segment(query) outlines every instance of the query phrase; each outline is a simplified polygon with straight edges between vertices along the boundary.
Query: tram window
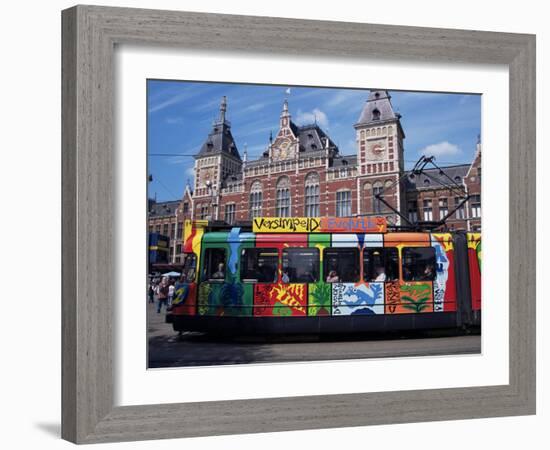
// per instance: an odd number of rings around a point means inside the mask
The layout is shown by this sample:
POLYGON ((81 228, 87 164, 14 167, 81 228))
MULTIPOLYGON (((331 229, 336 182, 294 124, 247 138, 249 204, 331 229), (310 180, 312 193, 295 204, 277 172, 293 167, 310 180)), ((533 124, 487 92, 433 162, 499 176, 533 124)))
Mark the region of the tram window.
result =
POLYGON ((242 282, 257 283, 273 283, 277 282, 278 252, 277 248, 246 248, 241 251, 241 265, 240 274, 242 282))
POLYGON ((320 265, 319 260, 319 249, 315 248, 286 248, 283 250, 282 271, 282 283, 312 283, 319 280, 319 269, 320 265))
POLYGON ((196 267, 196 263, 197 259, 195 253, 186 253, 185 256, 184 264, 182 272, 182 281, 187 282, 193 282, 195 279, 196 267))
POLYGON ((323 250, 323 256, 324 268, 323 275, 327 283, 358 282, 359 280, 359 250, 356 248, 327 248, 323 250))
POLYGON ((225 280, 226 264, 226 253, 225 249, 217 248, 207 248, 205 251, 205 255, 204 270, 202 279, 211 282, 222 282, 225 280))
POLYGON ((435 278, 435 249, 432 247, 404 247, 402 251, 402 258, 403 280, 406 281, 433 281, 435 278))
POLYGON ((378 282, 393 281, 399 279, 398 259, 399 261, 397 248, 365 248, 363 255, 364 280, 368 282, 378 282))

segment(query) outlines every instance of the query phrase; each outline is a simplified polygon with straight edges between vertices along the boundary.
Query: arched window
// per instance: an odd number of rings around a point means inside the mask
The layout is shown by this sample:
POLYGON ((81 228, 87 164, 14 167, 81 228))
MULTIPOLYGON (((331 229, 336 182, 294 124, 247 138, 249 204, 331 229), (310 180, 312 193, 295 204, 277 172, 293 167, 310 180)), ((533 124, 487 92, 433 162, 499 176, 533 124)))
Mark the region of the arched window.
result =
POLYGON ((348 190, 336 191, 336 217, 347 217, 351 216, 351 204, 352 200, 351 195, 351 191, 348 190))
POLYGON ((276 217, 290 217, 291 215, 290 185, 290 182, 288 177, 285 176, 280 178, 277 182, 276 189, 276 217))
POLYGON ((373 188, 373 211, 376 215, 377 214, 381 213, 383 209, 383 203, 377 198, 376 197, 377 195, 382 194, 383 188, 383 184, 378 181, 374 183, 373 188))
POLYGON ((262 185, 260 181, 254 181, 251 186, 249 201, 249 215, 251 220, 256 217, 260 217, 262 214, 262 200, 263 202, 262 193, 262 185))
POLYGON ((319 217, 320 213, 319 176, 317 173, 313 172, 308 174, 305 180, 305 217, 319 217))

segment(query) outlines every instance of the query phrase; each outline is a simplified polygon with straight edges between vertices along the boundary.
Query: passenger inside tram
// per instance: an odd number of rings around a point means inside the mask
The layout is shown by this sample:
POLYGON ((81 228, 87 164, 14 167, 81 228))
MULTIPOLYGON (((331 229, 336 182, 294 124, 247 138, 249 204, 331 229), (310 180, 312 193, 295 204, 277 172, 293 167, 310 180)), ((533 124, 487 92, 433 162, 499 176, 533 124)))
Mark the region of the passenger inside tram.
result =
POLYGON ((340 281, 339 277, 336 271, 335 270, 331 270, 328 275, 326 281, 326 282, 331 283, 336 283, 340 281))
POLYGON ((434 279, 434 269, 432 264, 426 264, 425 268, 420 277, 420 281, 430 281, 434 279))
POLYGON ((281 279, 283 283, 289 283, 290 279, 289 277, 288 270, 286 269, 284 270, 283 271, 282 277, 281 279))
POLYGON ((385 269, 383 265, 378 265, 377 267, 376 265, 375 272, 376 276, 374 281, 377 282, 382 282, 386 281, 386 276, 385 269))
POLYGON ((218 269, 217 271, 213 273, 212 278, 217 279, 224 279, 225 277, 225 268, 224 263, 219 263, 218 265, 218 269))

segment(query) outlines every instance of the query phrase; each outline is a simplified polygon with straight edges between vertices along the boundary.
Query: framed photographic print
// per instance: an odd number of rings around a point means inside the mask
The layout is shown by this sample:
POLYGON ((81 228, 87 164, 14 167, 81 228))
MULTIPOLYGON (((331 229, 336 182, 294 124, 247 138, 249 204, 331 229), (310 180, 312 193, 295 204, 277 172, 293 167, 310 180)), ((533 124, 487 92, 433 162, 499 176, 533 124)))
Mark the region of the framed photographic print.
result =
POLYGON ((261 432, 526 414, 535 412, 535 237, 534 174, 535 132, 534 37, 527 35, 84 6, 63 11, 63 438, 80 443, 261 432))

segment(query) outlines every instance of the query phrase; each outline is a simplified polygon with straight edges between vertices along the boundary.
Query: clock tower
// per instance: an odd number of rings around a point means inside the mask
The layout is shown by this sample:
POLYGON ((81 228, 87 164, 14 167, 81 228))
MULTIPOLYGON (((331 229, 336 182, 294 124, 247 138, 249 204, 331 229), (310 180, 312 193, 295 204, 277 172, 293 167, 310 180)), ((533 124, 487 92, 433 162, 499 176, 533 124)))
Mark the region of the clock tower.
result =
POLYGON ((384 200, 398 210, 403 211, 402 207, 405 200, 404 189, 398 182, 399 178, 404 173, 403 146, 403 140, 405 136, 400 121, 401 115, 393 110, 390 94, 385 90, 372 90, 354 127, 356 132, 358 175, 358 188, 360 192, 358 199, 358 211, 363 215, 384 215, 391 223, 400 224, 400 218, 392 212, 390 208, 375 198, 376 194, 383 193, 384 200))
POLYGON ((226 179, 241 173, 242 167, 242 161, 231 131, 231 123, 226 119, 227 105, 227 99, 225 96, 221 99, 219 117, 212 125, 212 129, 200 150, 195 156, 195 178, 194 201, 195 213, 193 218, 217 220, 220 216, 219 211, 220 189, 226 179))
POLYGON ((294 159, 298 154, 298 147, 299 145, 297 137, 298 134, 296 125, 292 122, 290 113, 288 109, 288 101, 285 99, 282 112, 281 113, 279 130, 271 146, 271 157, 273 161, 278 161, 290 159, 294 159))

